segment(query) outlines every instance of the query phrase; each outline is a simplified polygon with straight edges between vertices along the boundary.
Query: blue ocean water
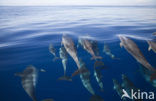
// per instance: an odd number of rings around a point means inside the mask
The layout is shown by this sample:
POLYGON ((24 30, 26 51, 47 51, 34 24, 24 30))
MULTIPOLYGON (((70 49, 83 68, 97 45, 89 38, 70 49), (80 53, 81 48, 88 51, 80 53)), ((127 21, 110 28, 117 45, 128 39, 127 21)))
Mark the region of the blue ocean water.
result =
MULTIPOLYGON (((48 48, 50 43, 52 43, 57 51, 61 45, 62 34, 66 34, 70 35, 76 44, 78 37, 84 37, 93 39, 98 41, 100 51, 100 55, 103 57, 103 61, 107 68, 102 71, 103 76, 104 92, 101 92, 99 87, 93 75, 93 67, 94 61, 90 59, 92 57, 86 51, 81 48, 78 49, 79 58, 80 56, 86 64, 87 68, 91 71, 91 82, 94 89, 97 95, 101 96, 105 101, 121 101, 121 99, 113 88, 113 84, 112 79, 114 78, 121 82, 121 74, 127 75, 137 88, 139 88, 144 91, 156 91, 154 87, 150 83, 146 82, 142 76, 139 72, 138 64, 134 58, 123 48, 120 48, 119 41, 117 35, 122 34, 126 35, 132 38, 137 44, 149 62, 152 66, 156 67, 156 55, 153 51, 148 52, 148 45, 146 40, 153 39, 152 33, 156 31, 156 7, 140 7, 100 6, 55 6, 51 7, 39 6, 34 7, 30 6, 18 6, 20 7, 12 6, 1 6, 0 9, 0 101, 31 101, 30 97, 26 94, 23 88, 22 88, 20 79, 14 75, 16 72, 20 72, 24 70, 28 65, 33 65, 37 68, 44 68, 47 72, 39 74, 38 82, 36 88, 36 93, 38 101, 40 101, 46 98, 52 98, 56 101, 89 101, 91 95, 83 86, 79 76, 74 77, 72 82, 62 81, 56 80, 63 75, 63 69, 61 61, 52 62, 53 57, 48 48), (104 43, 108 45, 116 57, 120 58, 120 60, 113 60, 108 56, 102 52, 104 43)), ((78 68, 72 58, 69 56, 67 67, 67 74, 70 75, 78 68)), ((56 55, 59 55, 58 50, 56 55)))

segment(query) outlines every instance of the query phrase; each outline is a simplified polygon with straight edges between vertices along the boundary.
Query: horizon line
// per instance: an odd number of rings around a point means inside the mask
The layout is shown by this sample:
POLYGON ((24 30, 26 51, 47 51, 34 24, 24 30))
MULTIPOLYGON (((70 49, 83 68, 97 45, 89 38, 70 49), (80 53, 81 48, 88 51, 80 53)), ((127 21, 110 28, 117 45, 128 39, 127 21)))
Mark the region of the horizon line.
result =
POLYGON ((1 6, 109 6, 109 7, 111 6, 114 7, 112 6, 116 7, 114 6, 119 7, 134 7, 139 6, 139 7, 152 6, 156 6, 155 4, 153 5, 0 5, 1 6))

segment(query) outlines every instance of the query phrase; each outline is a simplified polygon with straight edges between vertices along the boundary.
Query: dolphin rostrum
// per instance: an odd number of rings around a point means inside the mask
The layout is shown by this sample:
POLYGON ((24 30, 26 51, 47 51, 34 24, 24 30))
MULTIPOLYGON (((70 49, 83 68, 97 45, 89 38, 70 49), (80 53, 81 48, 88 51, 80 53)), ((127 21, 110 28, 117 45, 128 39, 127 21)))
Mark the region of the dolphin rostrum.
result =
POLYGON ((56 50, 51 43, 49 46, 49 51, 52 55, 53 54, 54 57, 53 60, 54 61, 60 58, 56 56, 56 50))
POLYGON ((79 38, 78 44, 80 44, 87 52, 91 54, 92 58, 90 59, 94 59, 97 60, 98 59, 102 59, 102 57, 100 56, 96 56, 96 55, 93 49, 93 45, 91 41, 91 40, 86 39, 82 38, 79 38))
POLYGON ((148 51, 152 50, 151 49, 156 53, 156 42, 154 41, 147 41, 149 46, 148 51))
POLYGON ((102 76, 101 70, 105 68, 104 65, 105 64, 101 61, 96 61, 94 64, 94 75, 96 79, 96 80, 98 83, 100 87, 101 91, 103 91, 103 87, 102 76))
POLYGON ((60 77, 59 80, 63 80, 72 81, 72 79, 70 77, 66 76, 66 69, 67 59, 68 55, 66 49, 63 47, 62 46, 59 50, 60 58, 62 59, 62 63, 64 70, 64 76, 60 77))
POLYGON ((119 60, 119 58, 116 58, 114 54, 113 55, 108 45, 106 44, 104 44, 103 52, 107 54, 106 55, 110 56, 112 59, 116 59, 119 60))
POLYGON ((148 69, 154 72, 156 71, 156 69, 151 66, 151 63, 150 65, 144 56, 141 51, 138 47, 134 42, 135 41, 133 41, 128 38, 124 36, 119 36, 120 42, 121 40, 120 47, 124 46, 124 47, 137 61, 148 69))
POLYGON ((36 81, 37 83, 38 70, 33 66, 28 66, 24 71, 20 73, 16 73, 15 75, 21 77, 22 81, 21 82, 23 87, 26 92, 31 98, 33 101, 37 101, 36 98, 35 93, 36 81))

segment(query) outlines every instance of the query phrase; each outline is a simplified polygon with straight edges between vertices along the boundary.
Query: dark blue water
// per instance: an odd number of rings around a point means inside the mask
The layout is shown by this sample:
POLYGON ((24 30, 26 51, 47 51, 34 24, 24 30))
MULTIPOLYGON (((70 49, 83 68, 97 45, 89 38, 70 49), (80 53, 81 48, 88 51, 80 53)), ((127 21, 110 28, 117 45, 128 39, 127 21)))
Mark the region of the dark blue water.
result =
MULTIPOLYGON (((40 73, 36 89, 37 99, 40 101, 46 98, 52 98, 56 101, 89 101, 91 95, 83 86, 79 76, 74 77, 72 82, 62 81, 58 81, 57 78, 63 75, 63 69, 61 61, 52 62, 53 57, 50 53, 48 49, 50 42, 56 47, 57 51, 61 45, 61 40, 62 34, 69 34, 73 39, 76 45, 77 43, 77 37, 85 37, 97 40, 99 42, 100 54, 103 58, 103 62, 108 67, 102 71, 103 76, 104 92, 100 92, 99 87, 93 75, 93 67, 94 61, 89 59, 92 57, 86 51, 81 48, 78 49, 79 58, 80 56, 86 64, 87 68, 91 71, 91 82, 96 94, 100 95, 105 101, 120 101, 121 99, 113 88, 113 84, 112 79, 114 78, 121 82, 121 74, 124 74, 128 76, 130 80, 134 83, 136 87, 144 91, 156 91, 154 87, 150 83, 146 82, 142 76, 139 72, 139 68, 136 61, 124 48, 120 48, 119 43, 120 42, 117 35, 122 34, 126 35, 132 38, 137 44, 149 62, 156 68, 156 53, 148 51, 148 45, 145 40, 153 38, 152 33, 156 31, 156 7, 109 7, 81 6, 73 7, 75 6, 43 7, 0 7, 0 101, 31 101, 31 100, 22 87, 19 78, 14 76, 14 73, 23 71, 28 65, 33 65, 38 68, 43 68, 48 72, 44 73, 40 73), (111 51, 121 60, 113 60, 108 56, 102 52, 103 48, 103 42, 110 46, 111 51)), ((75 63, 71 57, 69 57, 67 68, 67 74, 71 75, 77 68, 75 63)))

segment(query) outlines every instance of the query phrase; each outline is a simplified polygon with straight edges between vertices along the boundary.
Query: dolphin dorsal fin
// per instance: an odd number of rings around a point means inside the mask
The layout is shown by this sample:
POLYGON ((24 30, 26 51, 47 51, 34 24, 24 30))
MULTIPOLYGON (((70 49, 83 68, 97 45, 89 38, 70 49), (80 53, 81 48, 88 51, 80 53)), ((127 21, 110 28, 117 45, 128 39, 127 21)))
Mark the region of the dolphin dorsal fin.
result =
POLYGON ((152 48, 151 45, 149 45, 148 50, 149 52, 152 48))
POLYGON ((122 48, 123 47, 123 43, 121 41, 120 43, 120 47, 122 48))

